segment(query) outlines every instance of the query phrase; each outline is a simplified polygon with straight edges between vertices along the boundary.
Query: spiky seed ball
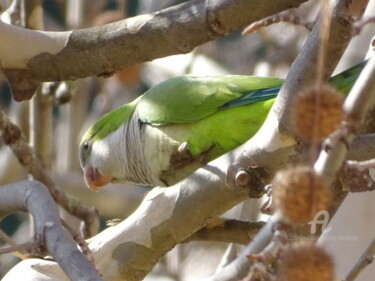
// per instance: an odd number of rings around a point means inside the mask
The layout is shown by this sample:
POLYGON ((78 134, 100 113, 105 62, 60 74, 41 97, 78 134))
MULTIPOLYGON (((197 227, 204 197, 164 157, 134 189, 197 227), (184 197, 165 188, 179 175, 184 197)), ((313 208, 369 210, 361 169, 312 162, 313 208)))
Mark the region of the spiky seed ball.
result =
POLYGON ((330 206, 331 194, 323 179, 314 172, 311 167, 303 166, 296 166, 278 172, 275 177, 272 184, 272 199, 276 210, 279 210, 284 220, 294 224, 306 223, 312 220, 319 210, 325 210, 330 206))
POLYGON ((298 93, 294 101, 291 113, 291 117, 292 125, 295 131, 296 135, 306 142, 314 142, 326 137, 336 129, 337 129, 344 115, 343 106, 343 96, 330 86, 324 84, 319 92, 317 87, 311 87, 298 93))
POLYGON ((323 249, 315 244, 305 242, 307 243, 299 243, 295 245, 291 245, 281 256, 281 263, 278 272, 278 276, 280 281, 330 281, 334 280, 334 263, 332 257, 323 249))

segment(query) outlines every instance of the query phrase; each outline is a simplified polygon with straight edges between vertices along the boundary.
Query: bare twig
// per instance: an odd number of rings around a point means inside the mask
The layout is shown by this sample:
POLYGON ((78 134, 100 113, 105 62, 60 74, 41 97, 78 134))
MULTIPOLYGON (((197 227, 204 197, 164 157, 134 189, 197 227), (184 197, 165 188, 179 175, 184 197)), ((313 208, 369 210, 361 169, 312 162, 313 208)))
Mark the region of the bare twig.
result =
POLYGON ((370 17, 368 18, 362 19, 356 22, 353 27, 353 35, 358 35, 367 24, 374 23, 375 21, 375 17, 370 17))
POLYGON ((350 271, 344 280, 345 281, 354 281, 364 268, 373 262, 375 253, 375 236, 371 242, 370 242, 368 246, 352 269, 350 271))
POLYGON ((304 27, 308 30, 311 31, 315 23, 316 22, 309 22, 295 14, 288 11, 289 12, 283 12, 270 16, 258 21, 252 23, 252 24, 245 28, 242 34, 248 34, 252 33, 256 31, 262 27, 270 26, 270 25, 281 22, 285 22, 290 23, 296 25, 300 25, 304 27))
POLYGON ((72 238, 66 233, 62 227, 57 207, 48 190, 40 183, 36 181, 25 181, 17 183, 1 186, 0 191, 0 216, 19 211, 27 211, 32 214, 34 219, 38 242, 42 244, 54 258, 71 280, 102 280, 98 273, 92 265, 78 249, 72 238))
POLYGON ((32 242, 29 242, 18 245, 15 245, 10 247, 0 248, 0 255, 14 252, 14 254, 18 257, 22 259, 27 259, 28 257, 20 252, 21 251, 29 249, 34 249, 39 247, 40 243, 36 241, 32 242))
POLYGON ((19 257, 21 259, 26 259, 27 257, 20 251, 24 249, 22 247, 16 250, 17 245, 4 231, 0 229, 0 238, 4 240, 7 243, 12 246, 11 248, 15 249, 11 252, 14 252, 15 256, 19 257))
POLYGON ((286 244, 288 239, 288 235, 286 225, 281 225, 274 231, 273 237, 271 241, 260 253, 256 254, 251 254, 248 256, 249 262, 253 264, 247 277, 246 281, 255 280, 273 280, 277 278, 270 273, 266 269, 271 267, 273 263, 277 260, 285 249, 286 244), (258 277, 260 279, 255 279, 258 277))
POLYGON ((370 168, 375 168, 375 159, 372 159, 364 161, 359 161, 347 160, 346 163, 347 166, 358 170, 359 171, 363 171, 370 168))
POLYGON ((281 227, 279 229, 275 230, 273 237, 270 243, 259 253, 255 254, 251 254, 247 256, 250 262, 254 263, 259 262, 264 263, 269 265, 275 261, 275 259, 279 257, 281 253, 284 249, 288 239, 288 234, 286 230, 281 227))
POLYGON ((10 239, 12 238, 8 236, 4 231, 0 229, 0 239, 2 239, 7 243, 12 246, 16 246, 17 244, 12 240, 14 239, 10 239))
POLYGON ((79 232, 74 229, 67 223, 63 220, 61 220, 62 224, 69 232, 72 236, 75 241, 76 241, 82 252, 93 265, 95 265, 95 261, 92 252, 89 247, 87 243, 79 232))

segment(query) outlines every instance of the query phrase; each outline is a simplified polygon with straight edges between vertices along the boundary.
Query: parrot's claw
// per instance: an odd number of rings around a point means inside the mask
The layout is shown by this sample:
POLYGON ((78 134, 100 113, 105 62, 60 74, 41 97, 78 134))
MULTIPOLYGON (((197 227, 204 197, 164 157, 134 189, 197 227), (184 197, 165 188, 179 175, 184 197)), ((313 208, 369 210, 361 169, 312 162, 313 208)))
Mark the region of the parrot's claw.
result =
POLYGON ((185 154, 190 154, 190 152, 188 150, 188 146, 187 142, 183 142, 178 148, 178 151, 179 153, 184 155, 185 154))
POLYGON ((170 159, 170 163, 176 168, 179 169, 184 167, 192 163, 196 160, 193 155, 192 156, 189 150, 188 151, 188 146, 187 142, 183 142, 179 147, 178 146, 177 153, 173 154, 170 159))
POLYGON ((208 152, 212 149, 210 148, 200 154, 196 156, 193 156, 189 151, 187 142, 184 142, 179 146, 177 150, 178 152, 172 155, 170 161, 173 166, 178 169, 182 168, 194 162, 194 161, 198 161, 201 165, 206 165, 208 161, 208 152))

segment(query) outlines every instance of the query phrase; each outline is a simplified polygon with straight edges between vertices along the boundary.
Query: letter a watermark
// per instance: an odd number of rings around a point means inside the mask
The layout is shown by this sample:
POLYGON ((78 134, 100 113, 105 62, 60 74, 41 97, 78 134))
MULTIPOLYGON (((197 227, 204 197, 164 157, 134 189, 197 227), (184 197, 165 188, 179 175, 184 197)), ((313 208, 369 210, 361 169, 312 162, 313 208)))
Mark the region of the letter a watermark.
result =
POLYGON ((331 229, 331 227, 326 228, 329 221, 329 215, 328 211, 324 210, 320 210, 315 216, 313 220, 308 223, 309 224, 311 224, 311 231, 310 229, 311 234, 315 234, 317 229, 317 224, 322 225, 321 230, 322 228, 322 233, 328 233, 331 229), (323 217, 323 219, 320 219, 321 214, 323 217))

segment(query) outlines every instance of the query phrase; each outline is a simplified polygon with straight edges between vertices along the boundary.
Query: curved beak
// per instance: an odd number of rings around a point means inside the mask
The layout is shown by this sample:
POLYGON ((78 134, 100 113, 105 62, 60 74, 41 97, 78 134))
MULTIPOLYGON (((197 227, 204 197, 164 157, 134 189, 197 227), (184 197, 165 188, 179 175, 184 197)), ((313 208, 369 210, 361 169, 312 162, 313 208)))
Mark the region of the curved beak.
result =
POLYGON ((101 187, 109 183, 113 180, 113 178, 108 176, 104 176, 96 169, 88 165, 87 166, 83 167, 84 175, 84 179, 87 186, 90 190, 94 191, 98 191, 100 187, 101 187))

